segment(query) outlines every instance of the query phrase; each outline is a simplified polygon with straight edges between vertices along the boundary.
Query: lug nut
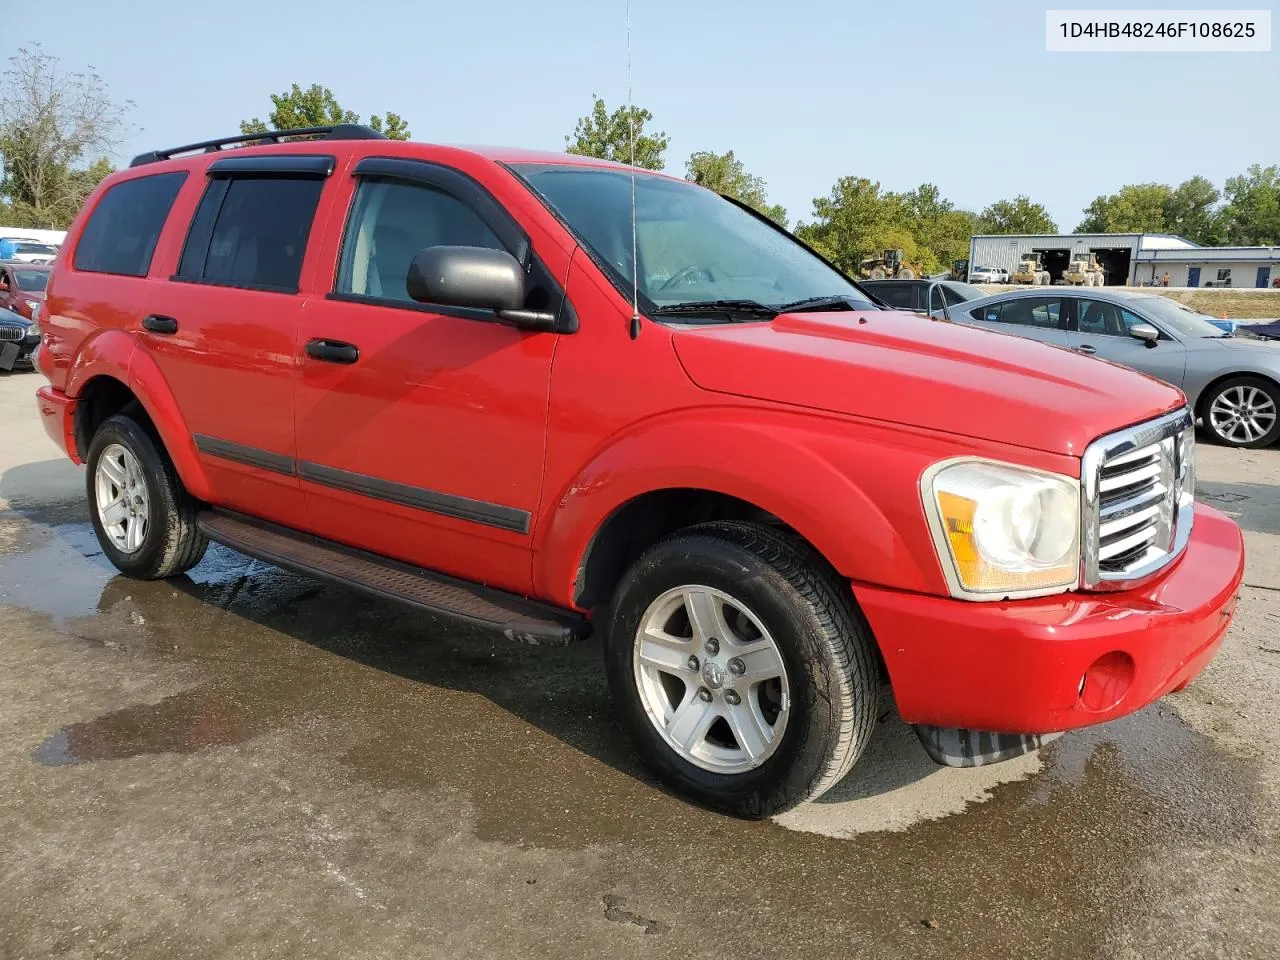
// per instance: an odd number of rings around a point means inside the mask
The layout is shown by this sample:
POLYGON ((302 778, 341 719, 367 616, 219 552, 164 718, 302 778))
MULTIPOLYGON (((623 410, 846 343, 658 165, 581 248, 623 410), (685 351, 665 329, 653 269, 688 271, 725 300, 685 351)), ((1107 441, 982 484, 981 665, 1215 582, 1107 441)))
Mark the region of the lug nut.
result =
POLYGON ((691 655, 688 659, 688 666, 689 670, 696 672, 700 669, 700 663, 698 659, 695 655, 691 655))
POLYGON ((735 657, 728 661, 727 666, 730 673, 741 677, 745 672, 745 665, 741 658, 735 657))
POLYGON ((724 695, 726 702, 731 705, 735 706, 740 704, 741 699, 738 693, 733 690, 727 690, 724 695))
POLYGON ((706 649, 707 653, 713 656, 719 652, 719 641, 715 638, 709 638, 706 643, 706 649))
POLYGON ((711 691, 705 687, 699 689, 698 695, 703 702, 710 702, 712 699, 711 691))

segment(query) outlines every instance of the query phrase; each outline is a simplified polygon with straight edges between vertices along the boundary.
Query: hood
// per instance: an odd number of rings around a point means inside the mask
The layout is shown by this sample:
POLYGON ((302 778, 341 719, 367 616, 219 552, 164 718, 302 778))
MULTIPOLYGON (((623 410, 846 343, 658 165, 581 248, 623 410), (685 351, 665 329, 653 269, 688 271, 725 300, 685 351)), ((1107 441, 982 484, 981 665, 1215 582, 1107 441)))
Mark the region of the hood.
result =
POLYGON ((1126 368, 1026 339, 899 312, 783 314, 771 322, 676 328, 673 336, 676 353, 693 382, 708 391, 789 404, 1075 456, 1097 436, 1175 409, 1186 403, 1180 390, 1126 368))
POLYGON ((29 327, 33 325, 32 321, 23 315, 11 310, 0 308, 0 325, 5 326, 18 326, 29 327))

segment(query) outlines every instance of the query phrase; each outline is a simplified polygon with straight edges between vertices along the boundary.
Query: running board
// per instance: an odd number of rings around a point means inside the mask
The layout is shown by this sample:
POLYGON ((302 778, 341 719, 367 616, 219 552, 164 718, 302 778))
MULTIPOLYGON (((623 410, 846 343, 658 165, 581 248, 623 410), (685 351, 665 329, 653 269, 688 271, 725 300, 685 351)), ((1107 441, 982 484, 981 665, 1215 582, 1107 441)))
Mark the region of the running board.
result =
POLYGON ((496 631, 513 640, 531 645, 564 646, 590 635, 590 624, 583 616, 509 593, 412 566, 252 518, 218 509, 199 512, 196 524, 208 538, 237 551, 291 571, 351 587, 362 592, 496 631))

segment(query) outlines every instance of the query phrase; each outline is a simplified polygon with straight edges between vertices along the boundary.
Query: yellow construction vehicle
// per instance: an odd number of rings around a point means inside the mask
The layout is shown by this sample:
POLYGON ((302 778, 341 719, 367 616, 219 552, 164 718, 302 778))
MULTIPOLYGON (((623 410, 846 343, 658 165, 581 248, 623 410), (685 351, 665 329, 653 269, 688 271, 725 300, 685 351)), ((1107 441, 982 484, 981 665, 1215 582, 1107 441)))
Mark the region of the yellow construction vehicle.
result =
POLYGON ((1093 253, 1073 255, 1068 269, 1064 274, 1063 280, 1068 285, 1101 286, 1105 284, 1105 275, 1102 267, 1093 253))
POLYGON ((954 281, 967 282, 969 278, 969 259, 956 259, 953 262, 949 278, 954 281))
POLYGON ((903 263, 903 251, 900 249, 884 250, 882 256, 863 259, 860 264, 860 274, 863 278, 879 280, 884 279, 915 279, 924 277, 924 270, 921 263, 903 263))
POLYGON ((1021 256, 1017 269, 1012 277, 1012 282, 1016 284, 1049 285, 1051 281, 1049 272, 1044 268, 1041 253, 1036 253, 1021 256))

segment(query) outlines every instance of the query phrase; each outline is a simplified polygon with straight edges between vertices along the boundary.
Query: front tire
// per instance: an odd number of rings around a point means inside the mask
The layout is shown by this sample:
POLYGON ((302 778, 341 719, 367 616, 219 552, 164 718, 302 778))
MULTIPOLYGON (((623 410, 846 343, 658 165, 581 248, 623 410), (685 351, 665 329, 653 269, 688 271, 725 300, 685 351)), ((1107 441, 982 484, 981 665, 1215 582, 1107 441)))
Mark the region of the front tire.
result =
POLYGON ((1217 385, 1202 403, 1202 422, 1215 441, 1228 446, 1252 449, 1267 447, 1280 438, 1280 386, 1257 377, 1240 376, 1217 385))
POLYGON ((865 748, 875 724, 880 682, 873 637, 854 602, 849 588, 810 547, 787 535, 746 523, 708 523, 675 534, 648 550, 623 577, 607 616, 605 649, 608 680, 621 717, 642 759, 663 783, 702 804, 743 817, 764 818, 818 797, 846 775, 865 748))
POLYGON ((86 459, 86 478, 91 520, 103 552, 115 567, 127 576, 145 580, 169 578, 190 569, 201 560, 209 544, 195 522, 196 504, 186 490, 162 445, 147 428, 128 415, 118 414, 106 419, 94 434, 86 459))

